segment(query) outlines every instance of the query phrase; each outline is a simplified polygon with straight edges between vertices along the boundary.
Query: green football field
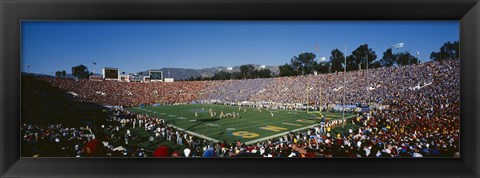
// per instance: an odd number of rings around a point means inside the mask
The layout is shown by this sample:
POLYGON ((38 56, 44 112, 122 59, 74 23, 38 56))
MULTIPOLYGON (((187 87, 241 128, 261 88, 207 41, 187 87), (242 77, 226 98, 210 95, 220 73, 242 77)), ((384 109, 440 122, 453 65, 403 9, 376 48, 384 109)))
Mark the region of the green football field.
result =
MULTIPOLYGON (((261 109, 249 107, 230 106, 222 105, 191 104, 185 105, 172 105, 150 106, 131 108, 125 108, 128 110, 136 113, 147 114, 151 116, 155 115, 160 118, 165 119, 167 123, 176 128, 184 131, 195 136, 203 138, 208 140, 233 142, 239 140, 247 144, 250 144, 276 137, 286 134, 292 131, 294 132, 310 128, 319 123, 321 116, 317 113, 308 113, 305 111, 283 110, 261 109), (224 114, 236 112, 240 114, 241 118, 235 118, 229 117, 220 119, 219 116, 222 111, 224 114), (217 118, 211 118, 210 113, 210 109, 217 114, 217 118), (197 117, 194 116, 197 112, 197 117)), ((342 113, 324 113, 325 120, 329 120, 342 118, 342 113)), ((353 115, 349 114, 345 117, 353 117, 353 115)))

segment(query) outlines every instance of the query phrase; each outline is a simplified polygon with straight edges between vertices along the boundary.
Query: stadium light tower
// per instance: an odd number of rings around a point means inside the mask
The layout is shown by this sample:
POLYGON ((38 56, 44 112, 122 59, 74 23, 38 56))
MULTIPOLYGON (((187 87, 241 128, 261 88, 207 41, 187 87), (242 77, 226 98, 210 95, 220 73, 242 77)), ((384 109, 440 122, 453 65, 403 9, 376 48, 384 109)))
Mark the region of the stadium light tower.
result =
POLYGON ((367 93, 368 91, 367 95, 368 99, 367 104, 368 106, 370 102, 370 94, 369 85, 372 85, 369 83, 368 66, 369 66, 368 53, 366 53, 366 74, 365 76, 367 80, 367 93))
POLYGON ((404 47, 405 43, 406 42, 403 42, 399 43, 392 45, 396 48, 397 52, 397 64, 398 66, 399 54, 399 49, 404 47))
MULTIPOLYGON (((320 87, 319 99, 319 103, 320 107, 319 109, 321 112, 322 102, 322 90, 325 90, 322 88, 322 84, 320 82, 320 86, 319 89, 320 87)), ((320 59, 319 57, 319 64, 321 64, 322 68, 327 65, 328 68, 328 63, 325 62, 326 58, 325 57, 321 57, 320 59)), ((325 83, 326 81, 326 75, 324 75, 325 77, 325 83)), ((326 85, 326 84, 327 83, 323 84, 326 85)), ((327 93, 326 91, 325 93, 327 93)))
MULTIPOLYGON (((328 69, 328 73, 325 77, 325 82, 327 86, 329 82, 330 81, 328 77, 328 76, 331 72, 331 69, 333 64, 334 63, 330 62, 327 64, 329 65, 328 69), (327 80, 328 78, 328 82, 327 80)), ((326 92, 326 104, 325 102, 326 106, 327 111, 328 110, 328 106, 329 96, 328 92, 326 92)))
MULTIPOLYGON (((345 117, 345 92, 346 88, 345 83, 346 69, 347 65, 346 60, 347 48, 347 44, 345 43, 344 64, 343 82, 343 101, 342 106, 343 104, 342 108, 343 112, 342 118, 344 121, 345 117)), ((343 128, 343 125, 342 126, 343 128)))
POLYGON ((27 73, 29 73, 29 68, 31 67, 30 63, 28 66, 27 64, 27 73))
POLYGON ((404 47, 405 43, 406 42, 400 42, 402 43, 398 43, 393 46, 397 49, 397 54, 399 49, 404 47))
POLYGON ((228 67, 225 69, 229 72, 230 78, 231 81, 232 79, 232 72, 233 68, 232 67, 228 67))
MULTIPOLYGON (((319 99, 318 104, 320 105, 319 108, 319 112, 321 112, 321 103, 322 97, 321 99, 322 93, 322 86, 320 83, 319 90, 320 90, 319 93, 319 99)), ((321 60, 319 56, 318 57, 318 52, 319 46, 317 41, 315 49, 315 57, 319 59, 319 63, 321 60)), ((317 75, 317 71, 315 69, 314 73, 315 77, 317 75)), ((315 103, 317 103, 316 101, 315 103)), ((315 59, 314 60, 315 62, 315 59)))
POLYGON ((420 63, 419 54, 421 52, 417 51, 416 54, 418 62, 419 63, 420 63))

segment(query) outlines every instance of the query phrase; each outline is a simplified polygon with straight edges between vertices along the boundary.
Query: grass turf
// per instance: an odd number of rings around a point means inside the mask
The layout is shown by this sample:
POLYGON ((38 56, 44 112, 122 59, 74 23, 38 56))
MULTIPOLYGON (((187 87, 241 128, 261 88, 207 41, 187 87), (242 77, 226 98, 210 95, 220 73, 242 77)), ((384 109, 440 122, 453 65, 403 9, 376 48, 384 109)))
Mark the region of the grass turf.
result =
MULTIPOLYGON (((204 138, 208 140, 233 142, 239 140, 248 144, 254 143, 258 141, 266 140, 273 137, 277 137, 292 131, 305 130, 320 122, 320 115, 317 113, 307 113, 306 111, 261 109, 246 107, 235 106, 219 105, 195 104, 188 104, 186 105, 171 105, 136 107, 137 108, 125 108, 128 110, 136 113, 147 114, 151 116, 155 115, 160 118, 164 119, 173 126, 196 136, 204 138), (222 110, 224 114, 235 112, 240 114, 241 118, 235 118, 229 117, 220 119, 219 116, 222 110), (217 114, 217 118, 212 119, 209 112, 210 109, 217 114), (194 116, 197 111, 198 117, 194 116), (271 115, 273 112, 273 118, 271 115)), ((323 113, 325 120, 339 119, 342 118, 342 113, 323 113)), ((148 138, 148 133, 142 129, 134 130, 134 134, 139 134, 148 138)), ((138 145, 144 147, 154 147, 162 143, 156 143, 153 145, 138 145)), ((352 117, 353 115, 347 113, 346 117, 352 117)))

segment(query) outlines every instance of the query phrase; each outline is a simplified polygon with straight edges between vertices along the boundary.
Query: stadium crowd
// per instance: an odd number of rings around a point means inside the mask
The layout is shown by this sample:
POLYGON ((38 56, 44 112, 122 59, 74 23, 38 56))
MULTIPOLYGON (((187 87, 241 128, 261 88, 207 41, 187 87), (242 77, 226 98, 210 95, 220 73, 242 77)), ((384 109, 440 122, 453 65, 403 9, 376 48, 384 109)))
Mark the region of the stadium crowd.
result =
MULTIPOLYGON (((141 127, 148 131, 151 142, 164 139, 185 147, 182 153, 174 151, 171 156, 188 157, 358 157, 459 157, 460 114, 460 62, 457 58, 443 61, 431 62, 398 67, 388 67, 350 72, 345 75, 338 73, 267 79, 233 80, 225 81, 198 81, 163 83, 128 83, 109 81, 98 82, 85 80, 55 79, 45 79, 55 86, 75 94, 78 100, 114 106, 136 106, 142 104, 163 103, 167 104, 184 103, 201 100, 218 100, 224 102, 256 101, 286 103, 306 103, 306 89, 310 90, 310 104, 329 105, 342 105, 344 91, 346 104, 365 103, 390 106, 386 108, 373 108, 371 112, 358 113, 357 117, 346 121, 349 124, 358 126, 343 129, 343 125, 332 126, 331 121, 307 130, 293 133, 254 144, 247 145, 238 141, 234 143, 215 143, 178 130, 160 118, 132 113, 120 109, 104 127, 108 132, 103 139, 116 146, 122 146, 129 150, 124 156, 153 156, 153 154, 140 148, 134 147, 127 143, 136 141, 135 135, 130 133, 130 128, 141 127), (127 134, 119 134, 122 129, 127 134), (312 102, 321 100, 319 104, 312 102), (342 84, 345 76, 345 85, 342 84)), ((77 152, 68 155, 81 155, 75 145, 81 147, 89 142, 90 137, 83 137, 76 133, 78 129, 66 129, 59 126, 51 126, 45 130, 29 125, 23 125, 22 132, 25 143, 36 145, 40 137, 42 142, 54 143, 58 139, 73 137, 76 141, 64 149, 77 152)), ((105 155, 112 156, 113 147, 106 146, 105 155)))
POLYGON ((433 84, 439 88, 444 81, 455 81, 444 78, 444 74, 451 74, 458 75, 450 77, 459 77, 459 60, 445 60, 447 61, 430 62, 419 64, 396 67, 387 67, 369 70, 363 70, 347 72, 345 76, 341 72, 318 75, 273 78, 217 81, 182 81, 169 83, 165 82, 131 82, 99 81, 43 78, 55 86, 72 93, 78 100, 113 106, 131 106, 159 104, 187 103, 200 100, 215 100, 223 102, 237 102, 241 101, 287 103, 307 103, 307 92, 309 95, 308 100, 309 104, 321 104, 324 108, 327 102, 330 105, 339 105, 343 103, 343 92, 345 92, 345 104, 368 103, 389 104, 406 92, 420 89, 427 85, 433 84), (342 83, 345 77, 345 85, 342 83))
POLYGON ((197 100, 202 96, 211 91, 206 91, 219 82, 192 81, 184 82, 185 81, 173 82, 151 82, 147 83, 133 82, 100 81, 64 79, 48 78, 42 78, 52 84, 52 85, 64 90, 69 91, 71 95, 74 95, 77 100, 84 102, 91 102, 111 106, 137 106, 142 104, 146 105, 150 105, 158 103, 166 104, 181 103, 189 103, 192 101, 197 100))
POLYGON ((22 147, 24 155, 29 156, 34 156, 53 157, 58 156, 75 157, 86 156, 87 152, 86 148, 87 148, 91 145, 87 145, 94 137, 90 129, 86 128, 65 127, 61 124, 50 124, 44 127, 37 125, 23 124, 21 128, 21 132, 23 141, 22 143, 22 147))
POLYGON ((266 90, 263 90, 266 86, 272 83, 275 79, 267 78, 263 78, 259 79, 255 79, 235 80, 230 80, 224 81, 221 85, 217 85, 214 89, 209 91, 213 91, 203 99, 209 100, 213 99, 214 100, 218 100, 224 102, 252 101, 250 97, 257 93, 262 93, 266 90))

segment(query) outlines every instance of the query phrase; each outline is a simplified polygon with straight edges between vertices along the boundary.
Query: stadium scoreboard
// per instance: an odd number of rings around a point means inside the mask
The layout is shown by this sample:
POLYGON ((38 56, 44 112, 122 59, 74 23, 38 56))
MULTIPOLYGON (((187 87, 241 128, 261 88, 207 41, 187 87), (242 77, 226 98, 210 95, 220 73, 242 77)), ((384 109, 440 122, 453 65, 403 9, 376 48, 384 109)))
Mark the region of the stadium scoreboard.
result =
POLYGON ((114 68, 104 67, 102 73, 103 71, 103 78, 106 80, 120 80, 120 72, 118 68, 114 68))
POLYGON ((161 71, 149 71, 149 77, 150 81, 163 81, 163 72, 161 71))

